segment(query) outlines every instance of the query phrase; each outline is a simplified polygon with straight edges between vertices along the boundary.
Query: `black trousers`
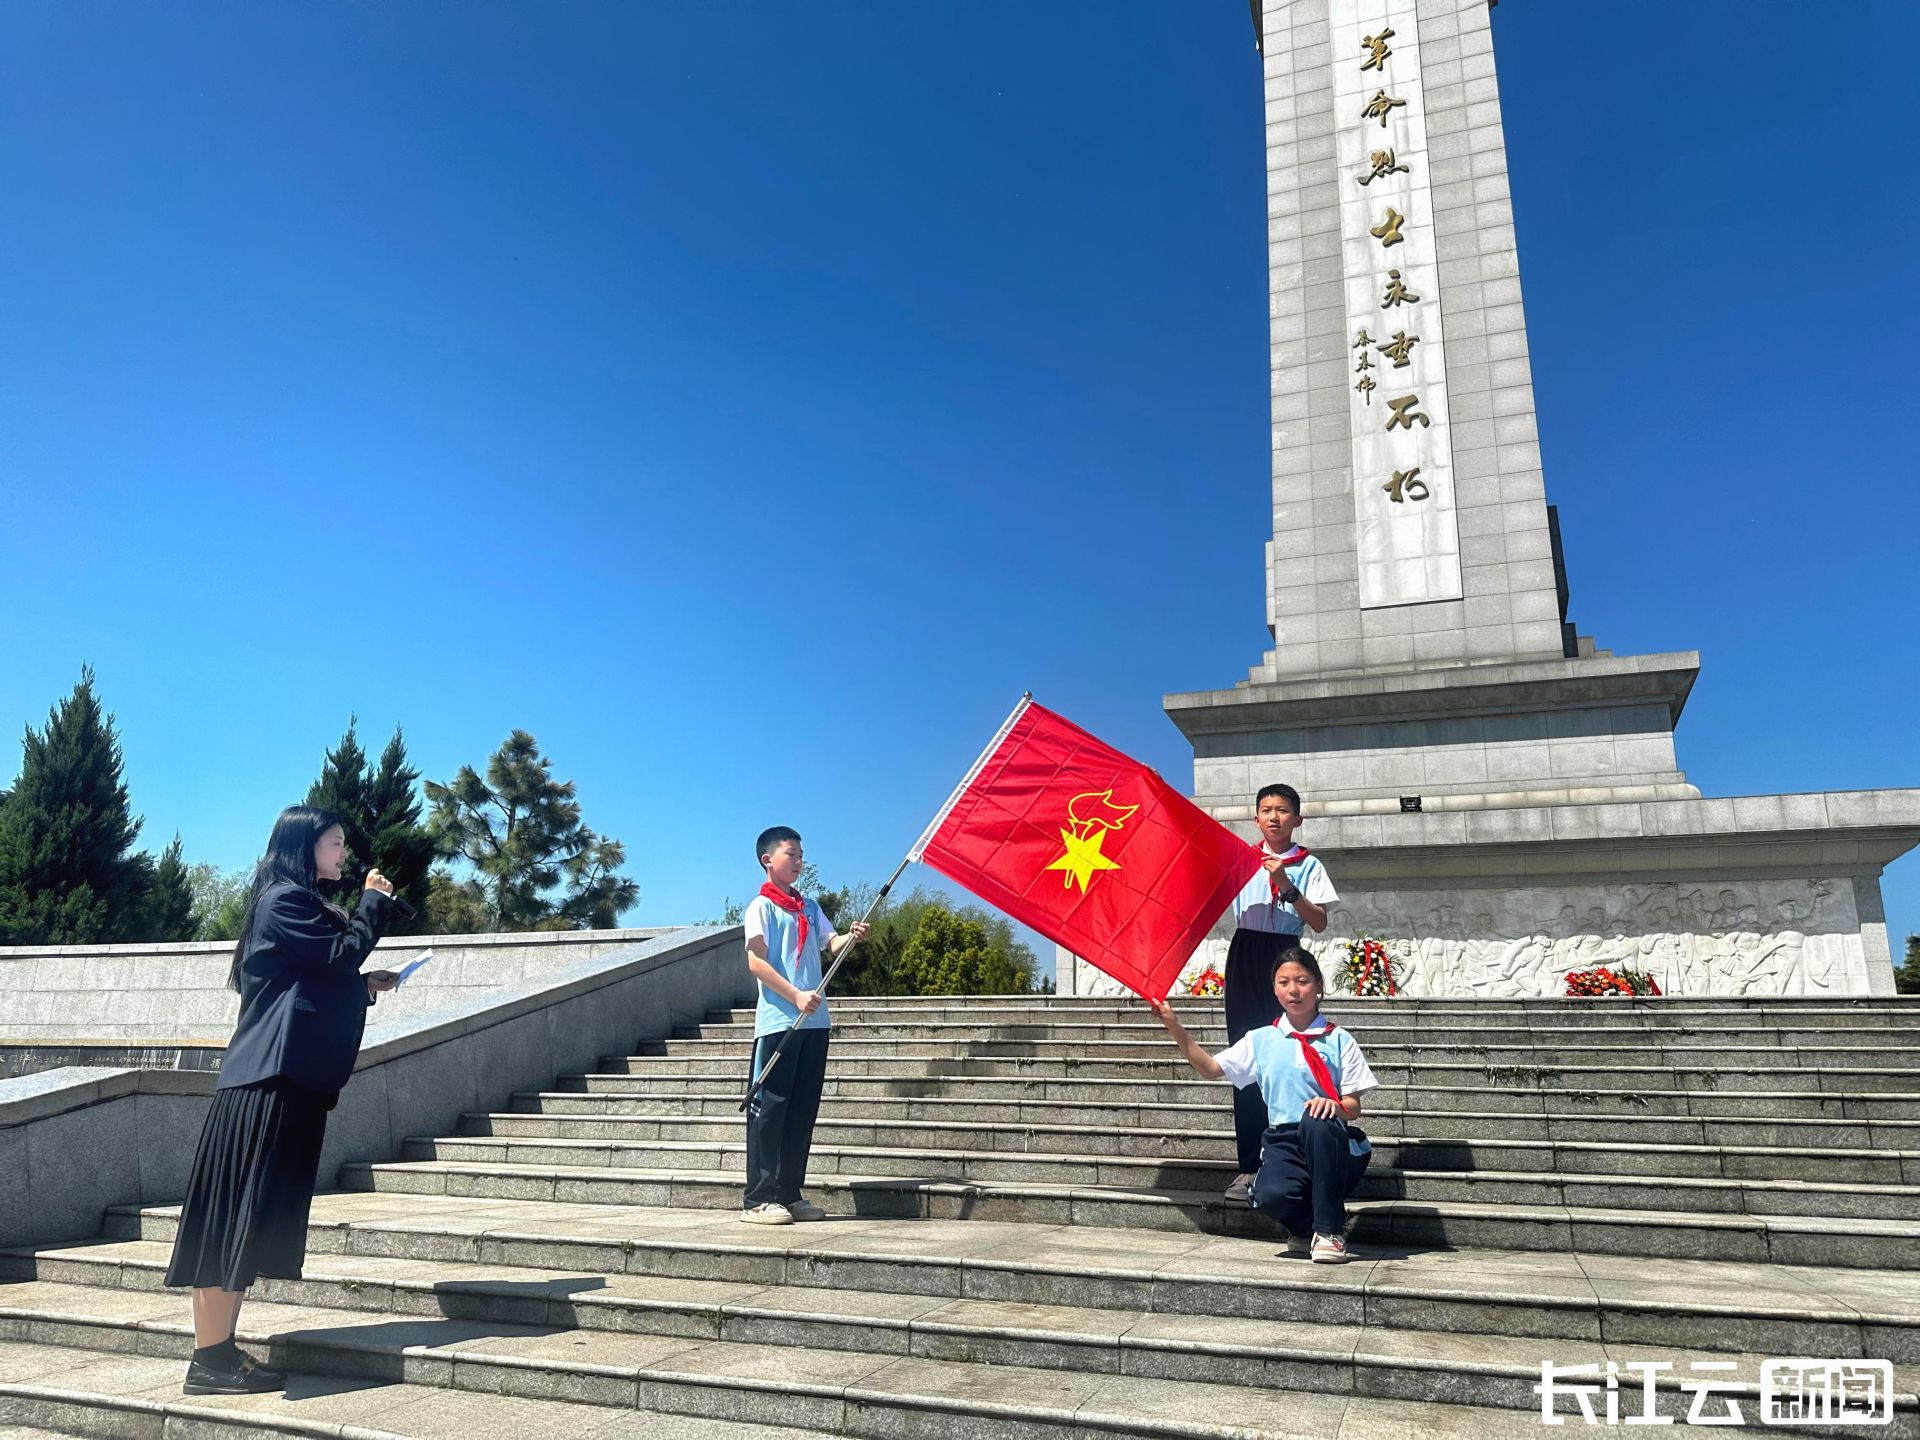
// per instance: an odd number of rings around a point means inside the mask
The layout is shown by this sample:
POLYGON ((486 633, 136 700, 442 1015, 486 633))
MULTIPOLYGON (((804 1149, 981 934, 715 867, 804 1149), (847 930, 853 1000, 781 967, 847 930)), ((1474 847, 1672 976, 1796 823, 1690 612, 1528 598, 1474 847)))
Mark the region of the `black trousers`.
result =
MULTIPOLYGON (((830 1029, 798 1029, 766 1082, 760 1087, 748 1108, 746 1165, 747 1182, 743 1205, 749 1209, 768 1203, 790 1205, 801 1198, 812 1138, 824 1084, 830 1029)), ((775 1034, 755 1039, 751 1073, 757 1075, 784 1035, 775 1034)))
POLYGON ((1306 1117, 1294 1124, 1269 1128, 1265 1133, 1262 1160, 1256 1172, 1252 1195, 1253 1206, 1279 1221, 1292 1234, 1344 1234, 1345 1200, 1353 1193, 1370 1162, 1371 1152, 1353 1156, 1349 1144, 1349 1128, 1343 1120, 1306 1117))
MULTIPOLYGON (((1271 987, 1273 962, 1283 949, 1300 944, 1300 937, 1237 928, 1231 942, 1224 973, 1223 997, 1229 1046, 1250 1032, 1269 1026, 1284 1013, 1271 987)), ((1268 1126, 1268 1109, 1257 1085, 1234 1088, 1233 1107, 1239 1173, 1254 1175, 1262 1164, 1262 1138, 1268 1126)))

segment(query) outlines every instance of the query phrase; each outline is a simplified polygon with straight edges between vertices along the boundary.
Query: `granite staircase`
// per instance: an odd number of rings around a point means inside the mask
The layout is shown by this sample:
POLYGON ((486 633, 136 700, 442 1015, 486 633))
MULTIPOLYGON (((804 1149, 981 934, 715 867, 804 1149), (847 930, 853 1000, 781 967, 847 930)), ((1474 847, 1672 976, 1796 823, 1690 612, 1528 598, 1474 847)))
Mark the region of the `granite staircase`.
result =
MULTIPOLYGON (((287 1396, 186 1400, 177 1388, 191 1338, 183 1296, 159 1289, 175 1218, 169 1206, 111 1212, 101 1237, 0 1255, 0 1423, 77 1435, 580 1436, 1050 1436, 1496 1437, 1539 1433, 1541 1364, 1588 1365, 1602 1424, 1611 1364, 1620 1418, 1651 1407, 1683 1424, 1694 1403, 1759 1425, 1763 1366, 1774 1356, 1838 1362, 1856 1384, 1891 1363, 1892 1425, 1769 1424, 1782 1433, 1920 1435, 1920 1000, 1335 1001, 1327 1009, 1362 1039, 1381 1084, 1366 1108, 1376 1159, 1353 1205, 1352 1264, 1327 1267, 1285 1257, 1271 1223, 1220 1195, 1235 1170, 1225 1088, 1197 1080, 1137 1002, 1009 997, 835 1001, 835 1034, 809 1192, 832 1218, 776 1230, 737 1223, 745 1136, 737 1108, 751 1039, 751 1014, 738 1011, 462 1122, 459 1134, 410 1140, 397 1161, 348 1164, 314 1207, 305 1279, 262 1282, 242 1316, 241 1339, 296 1372, 287 1396)), ((1225 1044, 1218 1002, 1181 1002, 1188 1024, 1213 1049, 1225 1044)), ((1554 1407, 1580 1427, 1576 1400, 1554 1407)))

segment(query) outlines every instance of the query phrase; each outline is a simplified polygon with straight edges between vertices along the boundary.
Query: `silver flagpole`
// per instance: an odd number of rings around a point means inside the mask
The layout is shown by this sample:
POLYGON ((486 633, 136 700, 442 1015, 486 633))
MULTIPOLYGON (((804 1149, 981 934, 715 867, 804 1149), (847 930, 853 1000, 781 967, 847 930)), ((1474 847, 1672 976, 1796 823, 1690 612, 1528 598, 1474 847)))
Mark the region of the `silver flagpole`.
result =
POLYGON ((935 833, 946 819, 959 798, 972 783, 991 756, 995 752, 1033 700, 1032 691, 1024 693, 1006 719, 967 771, 908 853, 909 861, 918 861, 935 833))
MULTIPOLYGON (((911 849, 877 894, 862 918, 862 923, 869 923, 907 866, 919 860, 925 848, 960 796, 972 782, 1032 700, 1032 692, 1026 692, 911 849)), ((754 1096, 774 1069, 799 1027, 797 1020, 796 1025, 787 1030, 757 1075, 752 1077, 738 1108, 743 1112, 747 1110, 754 1096)), ((851 955, 859 942, 849 932, 848 941, 825 973, 815 992, 823 995, 839 969, 851 955)))
MULTIPOLYGON (((766 1081, 799 1028, 799 1020, 795 1025, 787 1030, 759 1072, 752 1078, 738 1107, 741 1112, 746 1110, 757 1091, 766 1081)), ((869 922, 886 898, 892 886, 912 861, 910 857, 902 860, 891 877, 880 889, 862 918, 862 923, 869 922)), ((815 992, 823 995, 838 970, 850 956, 859 942, 849 933, 848 942, 841 950, 821 980, 815 992)))

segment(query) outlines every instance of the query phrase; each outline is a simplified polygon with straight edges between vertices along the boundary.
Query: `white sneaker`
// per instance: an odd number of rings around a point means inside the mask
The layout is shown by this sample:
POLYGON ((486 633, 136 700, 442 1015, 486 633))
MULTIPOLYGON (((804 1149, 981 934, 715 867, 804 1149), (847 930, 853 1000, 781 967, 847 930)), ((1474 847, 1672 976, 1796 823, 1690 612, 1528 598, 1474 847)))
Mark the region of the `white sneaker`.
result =
POLYGON ((795 1222, 813 1222, 822 1221, 827 1218, 827 1212, 817 1204, 803 1198, 785 1207, 795 1222))
POLYGON ((1253 1176, 1241 1174, 1224 1190, 1224 1198, 1229 1201, 1241 1203, 1251 1203, 1253 1176))
POLYGON ((1345 1238, 1341 1235, 1315 1233, 1311 1246, 1311 1260, 1315 1263, 1344 1263, 1349 1259, 1345 1238))
POLYGON ((795 1220, 793 1213, 785 1206, 771 1202, 743 1210, 740 1218, 745 1223, 765 1225, 791 1225, 795 1220))
POLYGON ((1308 1257, 1310 1253, 1310 1240, 1308 1236, 1288 1233, 1284 1253, 1290 1257, 1308 1257))

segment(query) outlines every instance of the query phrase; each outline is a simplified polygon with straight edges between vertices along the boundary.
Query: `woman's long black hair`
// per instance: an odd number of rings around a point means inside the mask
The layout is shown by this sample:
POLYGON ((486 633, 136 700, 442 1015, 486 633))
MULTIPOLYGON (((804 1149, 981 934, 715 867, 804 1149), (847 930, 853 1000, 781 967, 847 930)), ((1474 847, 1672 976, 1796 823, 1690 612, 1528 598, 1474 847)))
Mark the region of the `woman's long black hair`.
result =
POLYGON ((332 827, 344 824, 338 815, 323 808, 301 804, 285 808, 276 819, 264 856, 257 863, 227 980, 231 990, 240 991, 240 976, 259 900, 268 888, 277 883, 292 883, 319 894, 314 851, 321 837, 332 827))

